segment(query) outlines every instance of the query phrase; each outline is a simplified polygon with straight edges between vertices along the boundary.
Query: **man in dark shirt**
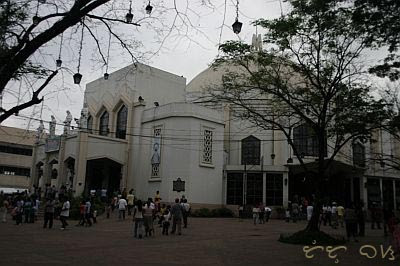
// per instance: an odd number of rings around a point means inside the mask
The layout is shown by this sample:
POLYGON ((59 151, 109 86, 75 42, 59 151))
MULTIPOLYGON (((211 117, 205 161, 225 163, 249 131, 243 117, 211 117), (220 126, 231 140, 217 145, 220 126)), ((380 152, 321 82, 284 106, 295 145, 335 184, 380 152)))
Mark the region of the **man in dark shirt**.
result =
POLYGON ((174 234, 176 230, 177 225, 178 227, 178 235, 181 235, 181 231, 182 215, 182 207, 180 203, 179 202, 179 198, 175 199, 175 204, 172 206, 170 212, 171 210, 172 220, 173 222, 171 234, 174 234))
POLYGON ((53 225, 54 212, 55 206, 55 202, 53 199, 49 198, 48 197, 45 204, 45 208, 44 223, 43 228, 47 228, 47 224, 49 223, 49 229, 51 229, 53 225))

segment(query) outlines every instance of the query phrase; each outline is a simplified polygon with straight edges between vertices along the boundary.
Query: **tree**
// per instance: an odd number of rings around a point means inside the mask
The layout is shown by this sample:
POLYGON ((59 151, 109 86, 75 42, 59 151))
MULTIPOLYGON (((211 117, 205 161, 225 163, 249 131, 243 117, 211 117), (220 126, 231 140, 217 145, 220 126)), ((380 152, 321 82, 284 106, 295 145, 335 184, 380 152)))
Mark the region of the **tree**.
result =
POLYGON ((366 70, 361 61, 367 39, 352 27, 352 12, 333 1, 317 0, 290 0, 291 9, 289 13, 277 19, 272 20, 260 19, 254 23, 267 30, 264 41, 265 50, 256 51, 250 46, 241 42, 230 41, 220 46, 222 53, 214 62, 214 67, 231 66, 222 79, 222 85, 218 88, 212 87, 204 97, 211 101, 228 103, 238 117, 249 121, 263 129, 272 129, 282 131, 302 166, 312 179, 316 196, 313 215, 306 229, 307 232, 319 231, 318 224, 322 195, 327 177, 327 171, 342 148, 355 140, 366 141, 370 136, 373 129, 381 127, 380 123, 386 116, 385 104, 371 96, 371 89, 364 75, 366 70), (318 143, 317 161, 318 169, 312 169, 306 164, 294 145, 292 134, 293 127, 303 124, 312 131, 318 143))
POLYGON ((399 57, 398 52, 400 41, 400 22, 398 18, 400 13, 400 1, 394 0, 344 0, 344 2, 351 5, 353 14, 352 17, 353 24, 355 29, 367 37, 366 44, 370 47, 386 47, 388 52, 384 62, 370 68, 370 72, 375 74, 380 77, 387 77, 393 80, 398 80, 400 77, 400 55, 399 57))
MULTIPOLYGON (((146 2, 146 9, 140 5, 132 6, 132 1, 122 0, 77 0, 73 1, 61 0, 6 0, 0 2, 0 95, 2 95, 18 82, 28 80, 28 85, 24 85, 24 94, 30 95, 25 102, 18 102, 10 108, 0 110, 0 123, 12 115, 18 112, 43 101, 43 91, 60 71, 69 71, 66 67, 56 67, 53 58, 54 66, 50 66, 37 57, 44 57, 44 50, 58 50, 58 48, 51 49, 52 46, 58 46, 60 37, 65 39, 69 36, 68 42, 77 46, 76 50, 81 54, 82 49, 83 31, 92 38, 102 65, 107 65, 108 57, 103 44, 109 42, 108 35, 105 41, 101 37, 101 32, 107 32, 110 37, 116 40, 131 57, 133 62, 137 61, 139 41, 132 35, 139 26, 150 28, 158 35, 160 44, 164 43, 166 37, 171 35, 182 36, 192 25, 187 12, 194 12, 186 6, 179 5, 174 0, 171 7, 159 1, 155 1, 154 16, 147 15, 152 11, 150 7, 151 2, 146 2), (171 15, 173 19, 169 22, 165 22, 165 17, 171 15), (39 80, 43 80, 41 84, 37 85, 39 80)), ((202 5, 210 5, 209 1, 201 1, 202 5)), ((78 68, 79 73, 80 56, 71 61, 79 61, 78 68)), ((54 51, 52 57, 57 58, 54 51)))

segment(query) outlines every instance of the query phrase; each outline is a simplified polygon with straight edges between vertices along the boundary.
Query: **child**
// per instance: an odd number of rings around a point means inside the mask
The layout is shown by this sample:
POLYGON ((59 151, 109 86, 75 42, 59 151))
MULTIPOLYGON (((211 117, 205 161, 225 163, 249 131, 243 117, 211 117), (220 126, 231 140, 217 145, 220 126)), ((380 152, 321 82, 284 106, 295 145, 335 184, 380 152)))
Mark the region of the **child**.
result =
POLYGON ((253 221, 254 225, 256 225, 258 221, 259 217, 260 208, 257 206, 255 206, 252 211, 253 213, 253 221))
POLYGON ((94 210, 93 213, 93 223, 96 224, 97 222, 97 218, 96 220, 97 214, 97 210, 94 210))
POLYGON ((85 201, 81 201, 80 208, 80 220, 78 224, 76 225, 79 226, 84 226, 85 224, 85 201))
POLYGON ((163 218, 162 224, 163 228, 162 233, 164 235, 168 235, 169 228, 170 224, 170 218, 171 220, 170 212, 167 210, 166 210, 164 215, 162 216, 163 218))
POLYGON ((287 210, 286 208, 285 214, 286 222, 289 222, 290 220, 290 212, 289 207, 287 210))
POLYGON ((109 219, 111 214, 111 208, 112 210, 111 203, 109 202, 106 207, 106 218, 109 219))

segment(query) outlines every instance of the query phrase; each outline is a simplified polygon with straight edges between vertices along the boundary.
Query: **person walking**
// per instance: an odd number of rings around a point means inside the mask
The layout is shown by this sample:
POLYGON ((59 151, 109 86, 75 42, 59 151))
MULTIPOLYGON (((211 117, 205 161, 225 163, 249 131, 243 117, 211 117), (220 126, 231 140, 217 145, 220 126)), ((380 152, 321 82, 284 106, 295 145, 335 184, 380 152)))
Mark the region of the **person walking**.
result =
POLYGON ((143 205, 141 200, 139 200, 136 202, 136 206, 134 208, 133 218, 134 224, 134 237, 137 238, 137 237, 141 239, 143 236, 143 224, 144 220, 143 211, 143 205))
POLYGON ((120 198, 122 199, 119 199, 118 205, 119 213, 119 220, 125 220, 125 212, 128 204, 126 200, 124 198, 120 198))
POLYGON ((337 208, 338 224, 340 224, 340 225, 343 229, 344 225, 344 208, 340 203, 339 201, 339 206, 337 208))
POLYGON ((87 226, 92 226, 91 217, 91 211, 92 205, 89 198, 86 200, 85 207, 85 217, 87 226))
POLYGON ((68 225, 67 220, 69 216, 70 203, 67 197, 65 196, 63 196, 63 203, 62 208, 60 214, 60 220, 62 224, 61 230, 65 230, 67 225, 68 225))
POLYGON ((85 210, 86 204, 84 200, 82 200, 79 207, 80 217, 80 219, 77 225, 75 226, 84 226, 85 224, 86 218, 85 214, 85 210))
POLYGON ((128 211, 128 216, 130 216, 132 212, 132 210, 134 206, 134 197, 133 190, 132 188, 129 192, 128 196, 127 194, 128 211))
POLYGON ((356 240, 357 230, 357 214, 355 208, 354 203, 351 203, 345 210, 344 217, 346 225, 347 240, 349 241, 351 236, 355 240, 353 241, 358 242, 357 238, 356 240))
POLYGON ((272 209, 270 207, 266 206, 265 209, 265 221, 268 222, 272 212, 272 209))
POLYGON ((332 202, 331 213, 331 224, 333 229, 337 229, 338 225, 337 208, 337 204, 336 202, 332 202))
POLYGON ((144 207, 144 217, 145 235, 147 236, 151 236, 153 232, 154 235, 154 230, 153 217, 155 210, 155 206, 153 202, 152 204, 152 200, 150 197, 144 207))
POLYGON ((157 213, 159 210, 160 212, 161 203, 161 199, 160 192, 158 191, 156 191, 156 194, 154 200, 157 213))
POLYGON ((162 234, 164 235, 168 235, 168 234, 170 223, 171 216, 169 210, 166 210, 164 214, 163 213, 162 228, 162 234))
POLYGON ((312 217, 313 212, 313 208, 314 208, 312 204, 313 203, 308 203, 306 211, 307 215, 307 221, 310 221, 312 217))
POLYGON ((181 231, 182 215, 182 207, 179 202, 179 200, 177 197, 175 200, 175 204, 172 206, 170 211, 172 216, 172 220, 173 224, 172 225, 172 229, 171 234, 175 234, 177 226, 178 228, 178 235, 181 235, 181 231))
POLYGON ((260 209, 258 206, 254 206, 252 210, 253 218, 253 224, 256 225, 258 221, 259 217, 260 209))
POLYGON ((184 226, 182 227, 187 228, 188 221, 188 217, 190 212, 190 204, 188 203, 186 197, 183 201, 183 203, 181 204, 183 208, 183 222, 184 226))
POLYGON ((362 201, 361 203, 356 204, 357 225, 358 223, 358 236, 363 237, 365 236, 365 215, 362 201))
POLYGON ((55 201, 50 197, 49 196, 46 200, 45 207, 44 205, 45 210, 44 219, 44 223, 43 228, 47 228, 47 224, 49 224, 49 229, 51 229, 53 225, 54 212, 55 208, 55 201))
POLYGON ((2 215, 2 222, 5 223, 6 223, 7 219, 7 214, 9 206, 9 201, 5 198, 4 197, 2 202, 0 202, 2 205, 3 214, 2 215))
POLYGON ((299 215, 299 206, 297 202, 296 201, 292 203, 292 210, 291 214, 293 222, 296 223, 299 215))

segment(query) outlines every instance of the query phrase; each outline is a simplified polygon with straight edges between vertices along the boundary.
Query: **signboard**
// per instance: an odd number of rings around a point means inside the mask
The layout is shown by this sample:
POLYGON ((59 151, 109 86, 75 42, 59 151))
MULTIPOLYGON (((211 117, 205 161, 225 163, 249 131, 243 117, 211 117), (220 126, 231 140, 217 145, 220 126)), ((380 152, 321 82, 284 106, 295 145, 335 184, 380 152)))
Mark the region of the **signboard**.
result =
POLYGON ((58 151, 60 146, 60 137, 56 136, 52 137, 48 137, 50 138, 46 139, 45 150, 45 152, 51 152, 58 151))
POLYGON ((179 178, 178 177, 176 181, 173 181, 173 191, 182 192, 180 191, 185 191, 185 181, 183 181, 179 178))

